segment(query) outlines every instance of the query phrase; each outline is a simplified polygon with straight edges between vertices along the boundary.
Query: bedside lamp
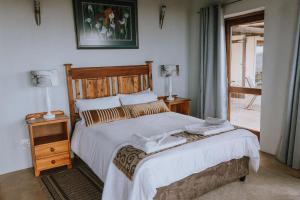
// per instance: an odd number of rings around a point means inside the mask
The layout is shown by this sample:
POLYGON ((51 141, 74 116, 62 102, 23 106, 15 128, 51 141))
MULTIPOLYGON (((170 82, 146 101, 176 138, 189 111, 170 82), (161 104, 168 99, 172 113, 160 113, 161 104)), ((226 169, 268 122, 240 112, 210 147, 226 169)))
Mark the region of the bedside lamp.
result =
POLYGON ((169 81, 169 95, 167 99, 167 100, 172 101, 174 100, 174 97, 172 95, 172 78, 173 74, 179 75, 179 65, 162 65, 161 68, 161 72, 162 76, 167 77, 168 77, 169 81))
POLYGON ((47 110, 47 114, 42 117, 45 119, 51 119, 55 118, 55 115, 51 113, 51 102, 49 94, 49 87, 57 86, 58 84, 57 70, 40 70, 36 71, 33 71, 31 72, 32 76, 32 82, 34 86, 38 87, 42 87, 46 89, 46 96, 47 110))

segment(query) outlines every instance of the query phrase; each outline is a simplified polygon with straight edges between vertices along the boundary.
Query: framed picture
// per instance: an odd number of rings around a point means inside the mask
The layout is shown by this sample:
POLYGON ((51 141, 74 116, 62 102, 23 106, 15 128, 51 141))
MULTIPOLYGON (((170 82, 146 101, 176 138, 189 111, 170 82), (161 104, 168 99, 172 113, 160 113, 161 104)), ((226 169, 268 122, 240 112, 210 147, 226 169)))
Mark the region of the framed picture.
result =
POLYGON ((139 47, 138 40, 138 30, 137 7, 137 0, 74 0, 74 13, 76 29, 77 43, 77 48, 80 49, 136 49, 139 47))

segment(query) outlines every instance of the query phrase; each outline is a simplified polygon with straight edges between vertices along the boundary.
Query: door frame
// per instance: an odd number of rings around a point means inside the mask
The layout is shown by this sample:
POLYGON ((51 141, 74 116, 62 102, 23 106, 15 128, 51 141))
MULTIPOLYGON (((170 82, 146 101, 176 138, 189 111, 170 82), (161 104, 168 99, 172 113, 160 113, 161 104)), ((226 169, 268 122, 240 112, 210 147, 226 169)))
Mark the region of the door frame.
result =
MULTIPOLYGON (((262 90, 258 88, 235 87, 231 87, 231 34, 232 36, 231 30, 232 26, 244 24, 254 22, 263 22, 264 20, 264 10, 260 11, 259 11, 243 15, 232 17, 225 19, 225 25, 226 43, 226 47, 227 67, 227 74, 228 102, 228 111, 227 116, 228 120, 230 120, 230 116, 231 100, 230 102, 231 93, 236 92, 234 93, 247 94, 260 95, 262 94, 262 90)), ((260 133, 259 132, 253 130, 251 131, 260 133)))

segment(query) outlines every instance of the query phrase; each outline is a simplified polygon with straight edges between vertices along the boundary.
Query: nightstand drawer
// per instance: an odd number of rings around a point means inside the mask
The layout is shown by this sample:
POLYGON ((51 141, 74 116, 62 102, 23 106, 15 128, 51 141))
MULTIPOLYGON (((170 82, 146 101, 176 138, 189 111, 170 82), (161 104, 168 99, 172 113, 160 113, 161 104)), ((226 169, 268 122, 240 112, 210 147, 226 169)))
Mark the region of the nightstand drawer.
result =
POLYGON ((40 159, 46 157, 53 156, 53 155, 65 152, 67 153, 69 149, 68 145, 68 141, 62 141, 58 142, 55 142, 47 144, 39 145, 35 147, 35 153, 36 159, 40 159))
POLYGON ((49 157, 44 159, 40 159, 36 160, 36 165, 38 170, 43 170, 48 169, 65 165, 69 165, 70 163, 70 158, 68 153, 64 153, 66 154, 57 155, 52 157, 49 157))

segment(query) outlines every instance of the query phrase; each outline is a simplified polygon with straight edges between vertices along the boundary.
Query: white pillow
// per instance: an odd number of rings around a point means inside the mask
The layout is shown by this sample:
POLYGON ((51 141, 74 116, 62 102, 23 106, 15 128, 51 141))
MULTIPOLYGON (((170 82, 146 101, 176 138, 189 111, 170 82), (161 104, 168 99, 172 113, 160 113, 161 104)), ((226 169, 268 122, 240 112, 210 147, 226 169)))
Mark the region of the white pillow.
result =
POLYGON ((119 96, 109 96, 111 97, 107 97, 92 99, 86 99, 76 100, 75 103, 76 106, 79 111, 80 112, 88 110, 103 109, 107 109, 121 106, 119 98, 119 96))
POLYGON ((150 93, 134 94, 128 95, 122 96, 122 95, 119 97, 122 105, 129 105, 138 104, 147 103, 151 102, 156 101, 158 100, 158 96, 152 92, 148 92, 150 93))
POLYGON ((122 96, 124 96, 135 95, 149 93, 151 92, 150 88, 139 92, 128 94, 119 94, 117 95, 121 97, 122 96))

